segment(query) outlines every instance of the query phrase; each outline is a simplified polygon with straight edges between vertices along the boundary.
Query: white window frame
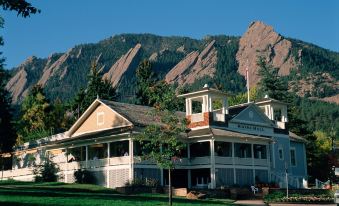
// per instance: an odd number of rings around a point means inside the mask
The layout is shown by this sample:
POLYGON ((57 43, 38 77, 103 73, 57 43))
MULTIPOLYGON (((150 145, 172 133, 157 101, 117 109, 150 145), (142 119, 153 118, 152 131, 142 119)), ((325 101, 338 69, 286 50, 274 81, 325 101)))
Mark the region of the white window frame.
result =
POLYGON ((97 126, 99 126, 104 125, 105 121, 104 120, 104 114, 106 113, 102 112, 97 112, 97 126), (100 120, 101 117, 102 119, 102 121, 98 121, 100 120))
POLYGON ((283 147, 279 146, 278 149, 278 155, 280 160, 284 160, 284 152, 283 147), (280 150, 281 152, 282 155, 280 157, 280 150))
POLYGON ((296 167, 297 165, 297 159, 296 150, 293 146, 291 149, 290 147, 290 162, 292 167, 296 167), (294 153, 295 165, 292 164, 292 156, 291 152, 293 149, 294 153))

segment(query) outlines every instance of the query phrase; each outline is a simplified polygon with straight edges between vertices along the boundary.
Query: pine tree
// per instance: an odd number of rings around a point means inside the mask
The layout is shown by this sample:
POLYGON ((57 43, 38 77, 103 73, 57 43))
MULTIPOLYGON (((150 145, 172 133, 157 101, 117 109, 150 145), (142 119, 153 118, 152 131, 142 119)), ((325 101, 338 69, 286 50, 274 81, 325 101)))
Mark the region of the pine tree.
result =
POLYGON ((13 120, 13 109, 11 106, 11 98, 10 94, 6 89, 5 87, 8 76, 6 72, 2 69, 2 63, 0 63, 0 117, 0 153, 6 152, 10 152, 11 151, 16 139, 16 134, 14 125, 13 120))
POLYGON ((118 96, 114 87, 113 88, 111 84, 108 80, 103 80, 100 72, 97 68, 97 64, 93 62, 91 69, 91 71, 88 77, 89 79, 86 90, 80 88, 80 90, 73 100, 71 101, 70 105, 70 109, 74 115, 76 120, 89 106, 90 106, 95 99, 99 97, 100 99, 111 100, 115 100, 118 96))
POLYGON ((278 73, 280 68, 276 68, 272 66, 273 65, 267 63, 263 57, 259 57, 257 64, 259 67, 259 74, 261 78, 260 82, 259 83, 259 93, 263 95, 263 96, 267 95, 271 98, 282 101, 287 102, 288 102, 288 87, 287 82, 282 79, 279 75, 278 73))
POLYGON ((137 90, 136 95, 137 99, 137 103, 143 105, 151 106, 155 103, 150 98, 151 89, 155 84, 155 80, 154 73, 152 70, 152 66, 149 60, 143 60, 139 65, 136 71, 137 83, 137 90))

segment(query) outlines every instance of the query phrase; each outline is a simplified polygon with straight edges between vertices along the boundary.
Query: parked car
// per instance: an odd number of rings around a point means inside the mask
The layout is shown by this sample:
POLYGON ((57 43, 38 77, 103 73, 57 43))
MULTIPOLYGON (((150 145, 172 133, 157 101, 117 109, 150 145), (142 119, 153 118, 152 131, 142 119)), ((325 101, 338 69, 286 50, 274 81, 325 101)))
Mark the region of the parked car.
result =
POLYGON ((334 193, 334 203, 338 205, 336 206, 339 206, 339 190, 335 190, 337 191, 334 193))

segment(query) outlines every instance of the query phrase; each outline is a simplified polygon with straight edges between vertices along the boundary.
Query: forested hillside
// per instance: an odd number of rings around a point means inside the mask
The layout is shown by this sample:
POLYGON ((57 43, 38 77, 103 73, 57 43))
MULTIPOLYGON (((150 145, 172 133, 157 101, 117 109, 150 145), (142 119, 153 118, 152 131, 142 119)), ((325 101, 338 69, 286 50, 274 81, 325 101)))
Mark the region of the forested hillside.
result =
POLYGON ((260 78, 258 74, 257 59, 262 56, 266 61, 279 69, 279 73, 289 85, 290 92, 299 96, 295 98, 294 102, 298 107, 301 118, 307 122, 307 128, 314 130, 328 130, 332 127, 339 131, 339 111, 339 54, 302 41, 283 37, 268 26, 261 22, 253 22, 242 37, 226 36, 227 35, 209 36, 199 40, 186 37, 165 37, 149 34, 126 34, 116 35, 96 43, 77 45, 66 52, 53 54, 47 58, 31 57, 17 67, 10 70, 11 78, 8 82, 6 87, 12 94, 13 104, 20 104, 31 88, 37 84, 41 85, 48 99, 52 100, 59 99, 65 102, 71 101, 81 88, 86 87, 92 63, 96 63, 97 68, 105 80, 109 81, 116 89, 118 101, 136 103, 136 69, 140 62, 145 59, 151 61, 153 71, 158 80, 164 80, 173 85, 179 90, 191 91, 202 87, 205 83, 234 95, 245 92, 246 86, 244 75, 245 69, 249 68, 251 87, 255 87, 260 78), (322 101, 328 101, 337 103, 327 103, 322 101))

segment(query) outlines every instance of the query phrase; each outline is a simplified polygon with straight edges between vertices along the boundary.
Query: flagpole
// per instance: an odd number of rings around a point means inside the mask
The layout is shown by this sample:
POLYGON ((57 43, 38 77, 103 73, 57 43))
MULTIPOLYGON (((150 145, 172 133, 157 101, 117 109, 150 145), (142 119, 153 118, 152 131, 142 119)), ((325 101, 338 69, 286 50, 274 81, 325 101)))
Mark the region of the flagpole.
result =
POLYGON ((247 59, 246 72, 246 79, 247 83, 246 81, 247 91, 247 99, 248 101, 246 102, 250 103, 250 90, 249 86, 250 88, 249 81, 249 72, 248 65, 248 61, 247 59))

